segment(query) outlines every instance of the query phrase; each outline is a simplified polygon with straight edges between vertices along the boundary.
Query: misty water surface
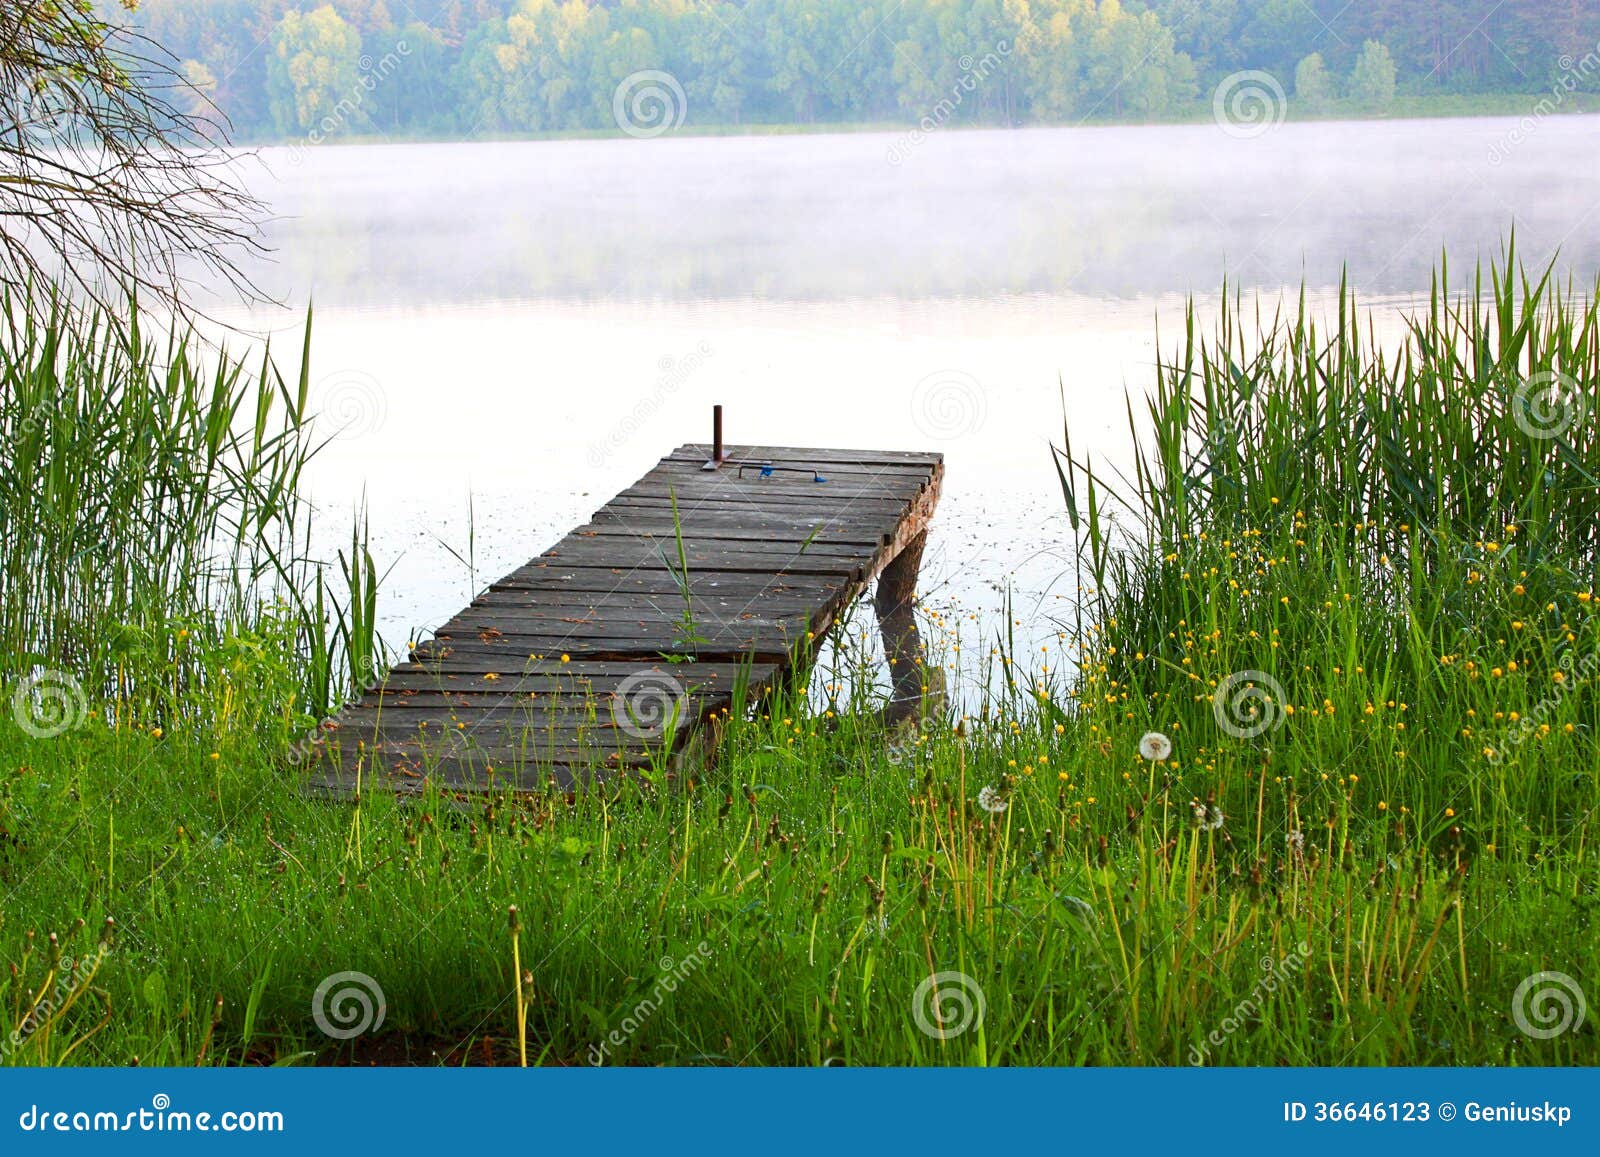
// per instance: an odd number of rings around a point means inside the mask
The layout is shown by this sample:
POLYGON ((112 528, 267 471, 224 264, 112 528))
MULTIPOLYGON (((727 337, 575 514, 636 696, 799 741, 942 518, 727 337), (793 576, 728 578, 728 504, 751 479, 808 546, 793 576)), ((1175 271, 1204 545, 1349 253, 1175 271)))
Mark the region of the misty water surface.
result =
POLYGON ((1519 251, 1532 263, 1554 256, 1584 284, 1600 270, 1600 116, 1549 118, 1528 131, 1509 118, 1283 125, 1258 139, 1236 139, 1213 125, 937 133, 911 148, 894 133, 266 149, 249 162, 251 188, 271 204, 273 261, 253 271, 288 307, 231 319, 276 333, 275 350, 291 370, 300 314, 315 300, 314 395, 340 432, 316 470, 316 495, 335 527, 365 492, 381 563, 393 563, 382 610, 390 642, 441 623, 479 586, 549 545, 677 443, 707 438, 711 402, 726 404, 731 441, 944 450, 948 475, 923 580, 931 603, 967 612, 967 655, 988 650, 1003 589, 1012 584, 1030 648, 1051 642, 1046 616, 1066 608, 1067 530, 1045 444, 1059 434, 1063 391, 1078 446, 1113 453, 1123 443, 1122 393, 1150 383, 1159 321, 1166 351, 1181 328, 1186 295, 1212 317, 1222 281, 1273 303, 1304 281, 1324 305, 1346 266, 1382 333, 1394 334, 1400 310, 1424 297, 1442 249, 1465 280, 1474 260, 1496 256, 1515 226, 1519 251))

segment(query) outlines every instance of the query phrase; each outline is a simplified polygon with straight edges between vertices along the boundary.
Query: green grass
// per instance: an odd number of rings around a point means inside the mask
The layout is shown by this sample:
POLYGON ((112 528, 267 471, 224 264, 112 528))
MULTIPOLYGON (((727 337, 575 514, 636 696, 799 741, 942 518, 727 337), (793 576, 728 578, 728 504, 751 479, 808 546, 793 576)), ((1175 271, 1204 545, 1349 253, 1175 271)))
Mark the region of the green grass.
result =
POLYGON ((1033 674, 1002 654, 1014 686, 963 719, 933 722, 911 741, 884 732, 856 678, 828 705, 785 692, 726 719, 717 759, 668 781, 472 801, 305 798, 283 753, 300 736, 294 652, 267 642, 234 657, 229 682, 251 712, 164 727, 99 717, 51 742, 0 723, 0 1010, 35 1027, 4 1053, 7 1063, 307 1063, 318 1061, 670 1064, 1600 1064, 1595 1024, 1531 1035, 1559 1018, 1560 973, 1596 996, 1596 766, 1594 508, 1600 441, 1587 414, 1528 408, 1526 383, 1559 380, 1594 402, 1598 335, 1594 302, 1542 280, 1493 280, 1457 295, 1440 290, 1400 351, 1369 348, 1350 302, 1325 327, 1304 316, 1247 327, 1237 310, 1209 337, 1190 329, 1161 367, 1148 410, 1131 410, 1128 478, 1063 449, 1062 474, 1081 537, 1085 596, 1069 659, 1033 674), (384 1024, 344 1042, 320 1031, 312 1006, 326 977, 359 971, 383 990, 384 1024), (1140 755, 1148 731, 1171 737, 1169 758, 1140 755))

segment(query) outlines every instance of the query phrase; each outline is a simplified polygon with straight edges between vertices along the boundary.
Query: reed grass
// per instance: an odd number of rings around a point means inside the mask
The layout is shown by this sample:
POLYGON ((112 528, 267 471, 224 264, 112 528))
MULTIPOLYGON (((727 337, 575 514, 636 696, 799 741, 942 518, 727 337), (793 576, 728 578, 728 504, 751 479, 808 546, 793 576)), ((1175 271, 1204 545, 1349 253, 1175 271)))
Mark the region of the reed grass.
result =
POLYGON ((191 713, 227 710, 229 696, 217 658, 257 637, 277 650, 295 684, 297 710, 315 716, 331 707, 379 659, 373 617, 374 574, 360 525, 339 573, 331 574, 308 553, 311 512, 301 493, 303 473, 317 450, 304 359, 298 381, 284 381, 266 351, 253 371, 225 351, 206 350, 191 332, 154 333, 134 300, 123 315, 41 294, 0 299, 0 681, 7 691, 29 678, 71 680, 108 719, 160 727, 191 713))

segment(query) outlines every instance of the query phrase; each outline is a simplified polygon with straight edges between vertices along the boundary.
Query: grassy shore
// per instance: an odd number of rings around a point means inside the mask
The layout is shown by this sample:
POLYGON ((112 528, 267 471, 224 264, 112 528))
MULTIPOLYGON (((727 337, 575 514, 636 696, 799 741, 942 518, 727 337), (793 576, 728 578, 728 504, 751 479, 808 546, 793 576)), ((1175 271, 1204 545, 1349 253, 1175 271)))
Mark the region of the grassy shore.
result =
MULTIPOLYGON (((1284 105, 1284 120, 1291 122, 1326 120, 1357 121, 1484 117, 1527 117, 1600 112, 1600 93, 1562 93, 1558 101, 1547 91, 1530 93, 1398 95, 1388 108, 1378 112, 1349 101, 1336 100, 1313 112, 1289 96, 1284 105), (1554 102, 1554 111, 1541 112, 1541 102, 1554 102)), ((893 120, 868 122, 752 123, 722 124, 689 122, 665 134, 674 137, 788 136, 869 133, 904 134, 923 131, 914 123, 893 120)), ((346 134, 327 143, 343 145, 400 144, 615 139, 624 135, 613 127, 520 133, 498 133, 491 137, 463 137, 449 134, 385 135, 346 134)), ((1154 120, 1136 120, 1094 115, 1056 125, 1029 124, 1017 128, 1132 127, 1155 125, 1211 124, 1216 116, 1208 100, 1154 120)), ((255 147, 308 147, 298 138, 264 138, 240 142, 255 147)), ((937 131, 997 130, 1006 127, 995 124, 944 123, 937 131)))
MULTIPOLYGON (((956 717, 934 712, 916 734, 885 732, 859 679, 828 703, 787 691, 728 717, 716 760, 659 780, 468 802, 307 799, 285 754, 307 724, 295 647, 260 623, 236 625, 226 678, 232 711, 112 712, 97 693, 48 740, 25 695, 0 720, 0 985, 8 1063, 138 1063, 979 1064, 1600 1064, 1600 1037, 1575 1004, 1600 978, 1596 916, 1600 611, 1596 566, 1600 326, 1593 300, 1538 278, 1437 292, 1400 351, 1367 348, 1353 301, 1334 316, 1261 323, 1242 309, 1163 356, 1147 408, 1130 407, 1131 468, 1119 477, 1065 442, 1057 460, 1081 548, 1081 609, 1067 654, 1030 660, 1000 652, 996 696, 956 717)), ((935 654, 946 624, 928 619, 935 654)))

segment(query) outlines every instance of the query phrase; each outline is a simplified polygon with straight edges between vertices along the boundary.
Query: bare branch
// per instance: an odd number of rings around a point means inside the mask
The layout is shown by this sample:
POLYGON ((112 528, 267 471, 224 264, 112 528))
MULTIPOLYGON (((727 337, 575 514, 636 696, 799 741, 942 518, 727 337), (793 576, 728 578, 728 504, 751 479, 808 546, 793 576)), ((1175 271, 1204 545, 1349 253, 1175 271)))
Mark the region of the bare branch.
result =
POLYGON ((265 207, 237 184, 226 119, 183 75, 177 60, 143 35, 97 15, 91 0, 8 0, 0 10, 0 287, 24 289, 31 283, 66 282, 108 308, 135 295, 189 314, 188 282, 197 275, 222 283, 249 300, 260 296, 240 268, 240 257, 262 251, 258 224, 265 207))

